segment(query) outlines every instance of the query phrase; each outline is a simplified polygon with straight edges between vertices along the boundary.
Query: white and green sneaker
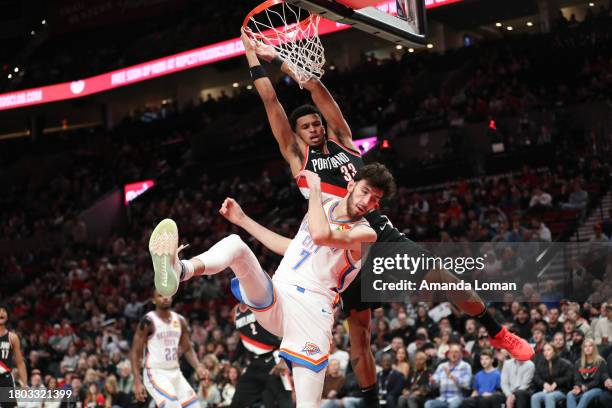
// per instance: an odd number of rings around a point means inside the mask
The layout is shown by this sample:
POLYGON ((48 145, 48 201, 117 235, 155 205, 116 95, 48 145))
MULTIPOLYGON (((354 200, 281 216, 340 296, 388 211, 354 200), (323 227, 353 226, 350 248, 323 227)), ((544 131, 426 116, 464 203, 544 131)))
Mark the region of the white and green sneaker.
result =
POLYGON ((154 280, 155 287, 159 293, 165 296, 172 296, 177 292, 180 280, 181 266, 178 256, 179 249, 178 244, 178 231, 176 223, 170 219, 163 219, 155 228, 151 235, 149 242, 149 249, 151 256, 155 275, 154 280))

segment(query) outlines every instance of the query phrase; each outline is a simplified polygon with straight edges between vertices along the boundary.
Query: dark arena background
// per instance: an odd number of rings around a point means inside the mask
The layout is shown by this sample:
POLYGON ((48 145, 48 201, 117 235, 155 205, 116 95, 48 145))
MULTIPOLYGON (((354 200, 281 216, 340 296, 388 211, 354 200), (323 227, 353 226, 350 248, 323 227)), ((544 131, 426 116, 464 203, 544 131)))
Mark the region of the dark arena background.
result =
MULTIPOLYGON (((290 372, 267 339, 249 309, 238 309, 230 288, 231 270, 182 282, 170 308, 185 320, 167 320, 187 340, 173 356, 196 396, 183 399, 149 374, 148 361, 168 309, 156 298, 149 240, 155 226, 166 217, 175 220, 180 234, 181 260, 197 256, 228 235, 238 233, 270 276, 276 271, 282 258, 218 213, 225 197, 233 197, 255 221, 281 235, 293 237, 309 207, 280 151, 249 70, 240 36, 244 18, 260 2, 251 0, 0 0, 0 184, 0 394, 0 407, 46 408, 225 407, 243 408, 314 407, 298 402, 290 372)), ((403 4, 417 23, 396 42, 384 37, 385 29, 346 26, 322 17, 318 33, 325 55, 321 80, 338 104, 365 163, 384 163, 394 176, 398 187, 394 198, 381 200, 380 210, 406 238, 422 243, 475 244, 486 250, 488 275, 516 281, 519 290, 486 300, 485 318, 478 312, 470 314, 442 294, 409 296, 403 302, 384 302, 366 315, 359 353, 373 354, 372 385, 356 370, 356 337, 349 336, 349 311, 336 307, 320 407, 457 408, 612 407, 612 195, 610 188, 612 145, 612 0, 380 0, 378 8, 391 15, 403 4), (521 363, 499 345, 490 327, 503 328, 528 342, 536 354, 521 363), (514 274, 527 264, 532 272, 529 281, 514 274), (520 257, 512 245, 535 249, 520 257)), ((261 61, 286 112, 313 101, 307 86, 303 89, 276 64, 261 61)), ((302 1, 300 8, 348 2, 302 1)), ((318 346, 308 342, 302 351, 317 358, 318 346)))

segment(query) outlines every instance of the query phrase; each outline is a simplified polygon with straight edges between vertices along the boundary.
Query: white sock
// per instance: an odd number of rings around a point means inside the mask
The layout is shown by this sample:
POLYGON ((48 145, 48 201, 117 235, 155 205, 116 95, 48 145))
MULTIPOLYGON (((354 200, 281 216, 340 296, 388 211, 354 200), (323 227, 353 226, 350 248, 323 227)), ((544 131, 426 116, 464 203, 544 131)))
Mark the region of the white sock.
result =
POLYGON ((181 281, 186 281, 192 278, 194 274, 195 270, 195 268, 193 264, 190 260, 182 260, 179 262, 183 265, 182 272, 183 270, 183 274, 181 277, 181 281))
POLYGON ((240 286, 246 296, 250 306, 259 307, 265 306, 271 303, 273 298, 273 294, 271 290, 271 282, 269 277, 260 266, 256 257, 250 249, 241 239, 238 235, 233 234, 225 238, 218 242, 206 252, 195 257, 204 264, 205 268, 204 275, 211 275, 219 273, 230 267, 240 282, 240 286))

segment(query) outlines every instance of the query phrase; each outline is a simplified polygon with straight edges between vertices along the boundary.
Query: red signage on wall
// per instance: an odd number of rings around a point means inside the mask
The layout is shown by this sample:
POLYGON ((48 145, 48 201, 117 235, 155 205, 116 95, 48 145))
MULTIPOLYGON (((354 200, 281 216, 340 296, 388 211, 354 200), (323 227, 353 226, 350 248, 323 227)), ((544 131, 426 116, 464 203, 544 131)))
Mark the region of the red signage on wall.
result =
POLYGON ((149 189, 154 186, 154 180, 146 180, 133 183, 124 185, 124 203, 127 204, 135 199, 149 189))

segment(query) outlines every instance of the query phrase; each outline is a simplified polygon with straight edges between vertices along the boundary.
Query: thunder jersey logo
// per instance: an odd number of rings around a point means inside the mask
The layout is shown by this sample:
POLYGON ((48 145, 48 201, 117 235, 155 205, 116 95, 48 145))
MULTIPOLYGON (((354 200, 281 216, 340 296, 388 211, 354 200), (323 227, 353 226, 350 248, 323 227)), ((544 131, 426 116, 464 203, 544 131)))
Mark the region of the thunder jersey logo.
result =
POLYGON ((309 342, 307 342, 301 351, 305 353, 309 356, 310 356, 321 353, 320 349, 316 344, 309 342))

